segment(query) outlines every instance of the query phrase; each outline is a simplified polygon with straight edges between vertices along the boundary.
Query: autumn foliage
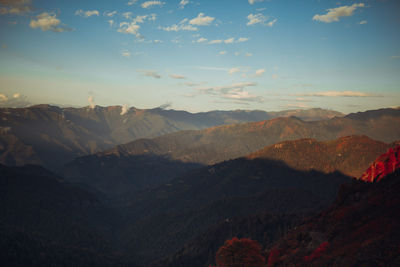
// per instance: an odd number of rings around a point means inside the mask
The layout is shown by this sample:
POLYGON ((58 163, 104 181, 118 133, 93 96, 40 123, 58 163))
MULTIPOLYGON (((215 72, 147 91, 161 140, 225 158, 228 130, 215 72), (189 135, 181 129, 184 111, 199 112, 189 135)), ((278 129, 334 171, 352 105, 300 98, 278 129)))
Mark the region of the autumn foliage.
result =
POLYGON ((256 241, 247 238, 239 239, 235 237, 230 240, 225 241, 225 244, 217 250, 216 259, 216 267, 258 267, 265 266, 265 258, 262 252, 260 244, 256 241))
POLYGON ((400 167, 400 146, 389 149, 386 153, 382 155, 374 161, 364 174, 362 175, 360 179, 367 182, 377 182, 387 175, 393 172, 400 167))

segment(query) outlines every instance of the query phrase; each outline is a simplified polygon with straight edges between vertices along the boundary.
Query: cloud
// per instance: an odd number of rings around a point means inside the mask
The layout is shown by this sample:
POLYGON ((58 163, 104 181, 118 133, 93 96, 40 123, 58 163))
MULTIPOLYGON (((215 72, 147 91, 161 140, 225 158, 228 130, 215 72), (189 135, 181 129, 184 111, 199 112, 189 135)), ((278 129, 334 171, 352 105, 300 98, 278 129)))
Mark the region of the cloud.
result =
POLYGON ((215 18, 209 16, 205 16, 204 13, 199 13, 197 17, 190 20, 189 22, 191 25, 204 26, 208 26, 213 22, 215 18))
POLYGON ((223 42, 222 40, 212 40, 207 44, 219 44, 223 42))
POLYGON ((229 69, 228 73, 232 75, 233 74, 239 72, 240 72, 240 68, 236 67, 229 69))
POLYGON ((113 11, 111 12, 105 12, 104 11, 103 16, 111 17, 115 15, 116 13, 117 15, 117 11, 113 11))
POLYGON ((375 97, 378 95, 374 95, 361 92, 353 91, 326 91, 322 92, 317 92, 306 94, 302 94, 297 96, 303 96, 322 97, 375 97))
POLYGON ((247 16, 248 21, 246 25, 248 26, 261 23, 264 23, 267 19, 264 15, 260 13, 256 14, 252 14, 252 13, 247 16))
POLYGON ((187 86, 192 87, 196 86, 200 86, 205 84, 208 82, 200 82, 196 83, 192 82, 185 82, 184 84, 187 86))
POLYGON ((242 83, 238 83, 225 86, 215 87, 211 87, 199 88, 195 89, 201 94, 215 95, 221 98, 226 99, 244 102, 262 102, 263 98, 259 96, 254 95, 245 90, 246 87, 256 86, 258 84, 251 82, 244 82, 242 83))
MULTIPOLYGON (((121 22, 117 31, 126 34, 130 34, 134 35, 138 38, 142 38, 139 32, 140 27, 139 23, 143 23, 147 20, 152 21, 156 20, 156 14, 151 14, 149 15, 139 15, 132 19, 131 22, 121 22)), ((128 13, 127 16, 128 18, 128 13)), ((130 13, 129 16, 131 15, 130 13)))
POLYGON ((122 52, 121 50, 121 54, 123 57, 130 58, 131 56, 131 52, 130 52, 127 50, 123 50, 122 52))
POLYGON ((15 93, 10 97, 6 96, 8 95, 2 94, 0 92, 0 107, 20 108, 23 107, 31 106, 33 104, 28 101, 27 97, 19 93, 15 93))
POLYGON ((224 41, 225 44, 230 44, 234 43, 234 38, 230 38, 225 40, 224 41))
POLYGON ((278 79, 278 75, 276 74, 272 74, 271 77, 273 80, 277 80, 278 79))
POLYGON ((158 79, 162 78, 163 77, 156 72, 157 71, 151 70, 138 70, 139 74, 140 73, 144 76, 148 77, 152 77, 158 79))
POLYGON ((99 12, 96 10, 92 10, 84 11, 81 9, 80 9, 75 12, 75 15, 87 18, 95 15, 98 16, 99 16, 99 12))
POLYGON ((190 2, 187 0, 181 0, 179 4, 179 8, 182 9, 184 9, 185 5, 186 5, 190 2))
POLYGON ((274 19, 268 22, 267 21, 268 19, 269 18, 260 13, 256 14, 252 14, 252 13, 247 16, 248 21, 246 25, 249 26, 257 24, 261 24, 265 26, 271 27, 274 26, 278 19, 274 19))
POLYGON ((198 41, 195 42, 200 43, 207 42, 207 39, 202 37, 196 40, 198 41))
POLYGON ((188 19, 186 18, 182 20, 177 24, 175 24, 171 26, 165 27, 161 27, 160 25, 159 29, 161 29, 165 31, 176 31, 174 32, 183 31, 197 31, 198 29, 198 28, 188 24, 187 25, 188 19))
POLYGON ((360 7, 366 6, 362 3, 356 3, 350 6, 343 6, 335 8, 328 9, 326 14, 322 15, 315 15, 312 20, 324 22, 325 23, 338 22, 340 17, 347 17, 352 16, 355 10, 360 7))
POLYGON ((121 14, 123 15, 122 16, 127 19, 130 19, 132 14, 132 12, 125 12, 121 14))
POLYGON ((56 16, 55 14, 52 14, 45 12, 42 13, 36 16, 36 20, 32 19, 30 22, 30 27, 35 29, 39 28, 43 31, 48 31, 59 32, 69 31, 73 30, 64 26, 59 26, 61 22, 56 16))
POLYGON ((162 6, 166 3, 159 1, 145 1, 147 2, 143 2, 141 5, 141 7, 147 9, 147 8, 151 8, 155 6, 162 6))
POLYGON ((312 107, 306 104, 294 103, 296 104, 286 104, 285 108, 286 107, 289 108, 304 109, 308 109, 312 107))
POLYGON ((182 75, 174 74, 169 75, 170 78, 177 79, 186 79, 186 77, 182 75))
POLYGON ((395 56, 391 56, 392 59, 399 59, 400 57, 400 56, 396 55, 395 56))
POLYGON ((253 54, 248 52, 246 52, 245 56, 248 57, 254 56, 253 55, 253 54))
POLYGON ((121 24, 120 22, 120 27, 117 31, 121 33, 128 34, 132 34, 136 36, 136 37, 140 37, 139 28, 140 30, 140 25, 137 25, 136 22, 132 22, 130 23, 126 22, 122 22, 121 24))
POLYGON ((260 77, 261 76, 265 73, 266 70, 264 69, 258 69, 257 71, 256 69, 255 75, 260 77))
POLYGON ((93 96, 89 96, 88 98, 89 106, 90 109, 94 109, 96 105, 94 99, 94 97, 93 96))
POLYGON ((0 0, 0 3, 3 7, 0 8, 0 14, 4 15, 5 14, 18 15, 22 15, 30 12, 33 10, 32 1, 30 0, 0 0))
POLYGON ((114 20, 109 20, 107 21, 111 27, 114 25, 114 20))
POLYGON ((135 4, 135 3, 139 1, 137 0, 131 0, 126 4, 130 6, 135 4))
POLYGON ((161 105, 156 108, 160 109, 164 109, 163 110, 168 108, 172 106, 172 103, 171 102, 167 102, 167 103, 161 105))
POLYGON ((274 26, 274 25, 277 21, 279 19, 275 19, 273 20, 268 22, 266 25, 270 27, 274 26))
POLYGON ((221 51, 220 50, 219 55, 223 55, 227 54, 227 51, 221 51))
POLYGON ((239 56, 240 54, 240 52, 234 52, 235 57, 236 56, 239 56))
POLYGON ((365 20, 361 21, 358 23, 361 25, 367 24, 367 21, 365 20))
POLYGON ((122 116, 126 114, 129 110, 129 108, 127 104, 125 104, 121 107, 121 111, 120 115, 122 116))
POLYGON ((155 39, 157 40, 152 41, 157 44, 158 43, 163 43, 163 41, 161 40, 155 39))
POLYGON ((236 42, 238 43, 245 42, 249 40, 249 38, 240 37, 236 42))
POLYGON ((258 2, 262 2, 265 0, 248 0, 249 4, 253 5, 253 4, 258 2))

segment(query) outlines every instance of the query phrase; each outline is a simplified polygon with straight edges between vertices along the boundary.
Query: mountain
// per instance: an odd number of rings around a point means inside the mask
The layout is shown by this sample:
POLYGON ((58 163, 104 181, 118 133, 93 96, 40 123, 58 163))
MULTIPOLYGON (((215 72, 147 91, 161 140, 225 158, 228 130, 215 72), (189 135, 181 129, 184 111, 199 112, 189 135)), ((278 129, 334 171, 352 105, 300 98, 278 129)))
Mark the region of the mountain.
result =
POLYGON ((300 213, 318 210, 326 206, 332 201, 336 194, 340 184, 351 179, 337 172, 327 174, 315 171, 305 172, 289 168, 284 163, 270 160, 260 159, 251 160, 242 158, 190 171, 163 185, 139 194, 133 195, 126 203, 125 211, 128 215, 121 237, 121 242, 126 248, 127 254, 132 256, 136 262, 143 262, 145 266, 150 261, 158 259, 177 251, 185 244, 197 236, 203 233, 213 225, 236 216, 245 216, 265 211, 286 213, 300 213))
POLYGON ((321 109, 285 111, 277 113, 261 111, 248 111, 244 110, 228 111, 215 111, 200 113, 190 113, 185 111, 167 110, 161 108, 149 109, 124 108, 120 106, 72 108, 64 108, 48 105, 37 105, 32 107, 22 108, 0 108, 0 131, 2 137, 0 141, 0 163, 11 165, 36 164, 40 163, 52 168, 60 166, 76 157, 93 153, 141 138, 152 138, 165 134, 182 130, 197 130, 219 125, 264 120, 288 114, 293 114, 306 119, 318 119, 344 115, 337 112, 321 109))
POLYGON ((400 238, 400 216, 398 210, 400 203, 400 169, 375 183, 366 183, 362 181, 353 182, 342 187, 335 202, 330 208, 291 231, 288 235, 278 241, 274 245, 269 247, 268 252, 269 257, 268 266, 289 266, 293 265, 300 266, 400 266, 399 250, 400 238))
POLYGON ((391 148, 385 153, 378 157, 370 166, 364 174, 359 179, 367 182, 373 182, 381 180, 384 177, 393 172, 400 167, 400 144, 397 147, 391 148))
POLYGON ((319 141, 331 140, 350 135, 365 135, 373 139, 384 142, 393 142, 400 139, 400 110, 388 109, 367 112, 376 116, 355 116, 351 114, 342 118, 333 118, 328 120, 307 122, 294 117, 272 119, 265 121, 219 126, 197 131, 182 131, 151 139, 140 139, 97 154, 101 157, 112 154, 119 155, 138 155, 147 154, 166 155, 175 160, 205 164, 211 164, 244 156, 270 145, 283 141, 305 138, 313 138, 319 141))
POLYGON ((285 141, 266 147, 247 156, 250 159, 261 158, 279 160, 283 161, 289 166, 295 169, 302 170, 315 170, 327 173, 335 171, 339 171, 349 176, 356 177, 360 176, 374 160, 377 156, 382 154, 394 145, 373 140, 366 136, 359 136, 348 136, 329 141, 318 141, 314 139, 303 139, 291 141, 285 141))
POLYGON ((7 167, 0 164, 0 262, 5 266, 64 266, 67 261, 68 265, 81 266, 125 266, 122 261, 113 256, 112 248, 112 240, 114 225, 119 220, 119 216, 107 207, 92 193, 68 183, 59 177, 39 166, 28 165, 23 167, 7 167))

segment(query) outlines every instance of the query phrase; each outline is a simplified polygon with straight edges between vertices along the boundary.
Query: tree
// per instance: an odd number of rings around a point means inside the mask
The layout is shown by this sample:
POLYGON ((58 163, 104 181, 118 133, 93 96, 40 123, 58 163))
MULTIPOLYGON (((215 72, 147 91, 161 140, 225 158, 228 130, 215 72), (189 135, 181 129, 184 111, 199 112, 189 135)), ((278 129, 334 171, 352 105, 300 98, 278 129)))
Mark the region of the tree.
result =
POLYGON ((224 245, 217 250, 216 259, 217 267, 258 267, 265 266, 265 258, 262 252, 260 244, 256 241, 247 238, 239 239, 235 237, 230 240, 225 241, 224 245))

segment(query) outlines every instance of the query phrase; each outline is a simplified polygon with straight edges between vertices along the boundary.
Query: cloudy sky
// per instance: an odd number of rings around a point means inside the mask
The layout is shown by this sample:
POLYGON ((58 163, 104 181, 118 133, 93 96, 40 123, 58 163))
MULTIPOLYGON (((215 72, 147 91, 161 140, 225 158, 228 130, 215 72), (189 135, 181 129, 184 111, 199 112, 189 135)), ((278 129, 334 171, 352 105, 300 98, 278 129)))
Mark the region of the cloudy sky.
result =
POLYGON ((65 1, 57 0, 0 0, 0 106, 13 106, 44 103, 78 106, 95 105, 126 105, 149 109, 169 102, 174 109, 184 109, 192 112, 213 110, 250 109, 275 110, 318 107, 350 112, 387 107, 400 106, 400 0, 339 1, 319 0, 164 0, 160 1, 130 0, 65 1))

